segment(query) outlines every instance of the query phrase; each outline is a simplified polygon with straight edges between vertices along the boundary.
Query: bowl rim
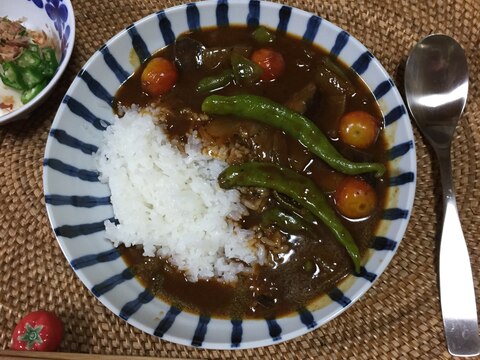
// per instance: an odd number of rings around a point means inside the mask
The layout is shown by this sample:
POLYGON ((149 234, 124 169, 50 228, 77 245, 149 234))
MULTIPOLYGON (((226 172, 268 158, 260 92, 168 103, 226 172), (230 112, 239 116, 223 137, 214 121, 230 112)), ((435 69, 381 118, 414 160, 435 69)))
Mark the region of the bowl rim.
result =
POLYGON ((71 14, 70 35, 71 40, 64 57, 53 78, 49 81, 47 85, 33 100, 6 114, 0 116, 0 126, 17 120, 21 120, 29 117, 30 113, 45 100, 56 85, 65 71, 66 67, 67 67, 73 52, 75 41, 76 23, 73 5, 70 0, 62 0, 62 3, 67 6, 69 15, 71 14))
MULTIPOLYGON (((356 290, 355 295, 350 297, 352 301, 348 305, 331 312, 315 329, 341 314, 352 305, 372 287, 374 283, 380 276, 391 261, 401 241, 404 237, 413 207, 416 187, 416 158, 415 145, 413 142, 411 151, 413 162, 409 165, 415 176, 412 183, 413 191, 409 192, 407 202, 408 215, 401 225, 396 240, 398 244, 382 263, 375 269, 376 277, 370 283, 366 282, 356 290)), ((276 344, 305 334, 313 330, 305 327, 282 335, 281 340, 263 339, 251 341, 243 341, 240 349, 251 348, 276 344)), ((231 344, 204 341, 200 348, 213 349, 232 349, 231 344)), ((166 333, 162 338, 183 345, 192 346, 187 337, 183 338, 166 333)), ((120 311, 106 296, 96 297, 111 311, 117 316, 120 311)), ((147 333, 152 334, 152 329, 130 317, 127 322, 147 333)), ((195 3, 197 7, 210 7, 214 9, 221 1, 207 0, 195 3)), ((119 32, 107 41, 105 45, 110 45, 127 35, 127 28, 119 32)), ((383 78, 390 79, 390 76, 377 59, 373 57, 375 64, 376 71, 379 71, 383 78)), ((164 10, 166 15, 175 12, 184 10, 187 5, 181 4, 164 10)), ((153 13, 133 23, 137 26, 150 21, 159 14, 153 13)), ((76 274, 90 291, 89 281, 83 272, 73 269, 76 274)), ((63 101, 52 124, 53 129, 62 117, 62 113, 65 109, 63 101)), ((292 7, 290 8, 302 17, 306 18, 317 14, 292 7)), ((89 59, 81 69, 86 69, 100 57, 98 50, 89 59)), ((266 1, 261 1, 263 6, 277 10, 283 5, 266 1)), ((70 262, 69 252, 60 239, 55 235, 60 246, 66 258, 70 262)), ((43 181, 45 194, 49 193, 49 185, 47 179, 47 172, 44 167, 43 181)), ((396 86, 392 83, 395 94, 395 101, 405 106, 396 86)), ((55 229, 54 218, 51 209, 47 206, 47 211, 51 226, 55 229)), ((227 4, 245 6, 246 1, 238 0, 229 0, 227 4)), ((349 34, 355 46, 365 49, 367 48, 355 38, 349 34)), ((328 25, 339 31, 345 30, 325 19, 321 18, 328 25)), ((77 84, 76 78, 68 90, 67 95, 74 91, 77 84)), ((413 132, 409 121, 407 128, 409 138, 413 140, 413 132)), ((47 158, 51 143, 49 137, 45 150, 45 158, 47 158)), ((244 321, 260 321, 256 319, 248 319, 244 321)))

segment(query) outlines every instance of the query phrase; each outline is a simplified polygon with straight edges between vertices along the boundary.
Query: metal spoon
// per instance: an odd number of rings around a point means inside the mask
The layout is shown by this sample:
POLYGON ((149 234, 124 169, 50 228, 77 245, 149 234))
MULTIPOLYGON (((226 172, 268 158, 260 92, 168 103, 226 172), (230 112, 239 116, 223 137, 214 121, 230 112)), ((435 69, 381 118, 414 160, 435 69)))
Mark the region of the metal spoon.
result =
POLYGON ((455 40, 445 35, 431 35, 421 40, 412 50, 406 64, 405 75, 405 89, 408 106, 421 131, 431 144, 438 158, 443 191, 444 216, 440 244, 439 266, 440 298, 446 338, 449 352, 457 356, 472 356, 480 354, 480 341, 473 280, 470 261, 458 214, 453 186, 451 166, 450 147, 456 126, 465 106, 468 90, 468 67, 464 51, 455 40))

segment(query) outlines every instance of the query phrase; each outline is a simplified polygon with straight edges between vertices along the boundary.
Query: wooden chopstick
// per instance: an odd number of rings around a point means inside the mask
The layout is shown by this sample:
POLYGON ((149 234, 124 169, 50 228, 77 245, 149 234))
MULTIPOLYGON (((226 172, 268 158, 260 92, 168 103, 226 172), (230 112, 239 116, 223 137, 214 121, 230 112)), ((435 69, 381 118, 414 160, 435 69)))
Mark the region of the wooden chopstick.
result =
POLYGON ((4 350, 0 352, 0 359, 5 360, 20 360, 24 359, 35 360, 87 360, 91 359, 108 360, 188 360, 184 358, 177 358, 177 359, 161 357, 147 357, 135 356, 109 355, 91 354, 73 353, 51 352, 27 351, 22 351, 4 350))

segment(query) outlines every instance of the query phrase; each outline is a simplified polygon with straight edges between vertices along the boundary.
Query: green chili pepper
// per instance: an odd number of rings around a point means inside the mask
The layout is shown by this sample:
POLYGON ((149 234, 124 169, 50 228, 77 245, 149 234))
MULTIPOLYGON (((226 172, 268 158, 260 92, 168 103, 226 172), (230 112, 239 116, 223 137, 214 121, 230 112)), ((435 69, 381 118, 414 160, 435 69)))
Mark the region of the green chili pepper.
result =
POLYGON ((0 70, 0 77, 3 83, 8 86, 18 90, 23 90, 27 88, 20 74, 20 70, 17 65, 12 62, 6 62, 1 65, 2 72, 0 70))
POLYGON ((229 69, 224 71, 218 75, 207 77, 200 80, 197 86, 197 91, 202 92, 208 92, 220 89, 230 84, 233 79, 233 71, 229 69))
POLYGON ((266 226, 275 225, 281 230, 285 231, 289 233, 307 233, 312 236, 315 236, 315 232, 312 228, 312 224, 310 224, 298 215, 294 213, 290 214, 286 212, 279 208, 274 207, 262 212, 261 217, 261 225, 266 226))
POLYGON ((335 212, 329 204, 324 194, 320 191, 312 180, 288 168, 269 163, 250 162, 237 165, 232 165, 227 168, 219 175, 218 179, 220 187, 227 189, 242 186, 251 186, 267 188, 277 191, 290 197, 308 210, 320 220, 328 227, 335 237, 346 249, 354 264, 356 273, 360 271, 360 252, 351 235, 338 218, 335 212))
POLYGON ((263 69, 259 65, 254 62, 235 52, 233 52, 231 56, 231 62, 233 73, 235 80, 238 84, 253 84, 258 82, 263 73, 263 69))
POLYGON ((255 40, 256 41, 261 44, 264 44, 272 42, 275 40, 275 35, 269 31, 269 30, 262 26, 261 26, 252 32, 252 35, 255 40))
POLYGON ((40 93, 45 87, 47 83, 47 81, 43 81, 30 89, 24 90, 21 95, 21 100, 23 104, 27 103, 40 93))
POLYGON ((357 163, 344 158, 329 141, 328 139, 314 123, 305 117, 283 106, 264 97, 252 95, 237 95, 228 97, 217 95, 211 95, 204 100, 202 104, 202 111, 209 114, 230 115, 235 115, 244 118, 252 119, 280 129, 286 133, 300 141, 307 149, 319 157, 329 165, 336 170, 346 174, 353 175, 370 172, 374 172, 377 177, 383 175, 385 171, 384 165, 380 163, 357 163))
POLYGON ((296 214, 297 214, 307 222, 313 224, 315 221, 315 217, 307 210, 303 208, 296 206, 293 204, 284 199, 278 192, 278 191, 273 190, 273 195, 275 199, 283 209, 287 210, 296 214))

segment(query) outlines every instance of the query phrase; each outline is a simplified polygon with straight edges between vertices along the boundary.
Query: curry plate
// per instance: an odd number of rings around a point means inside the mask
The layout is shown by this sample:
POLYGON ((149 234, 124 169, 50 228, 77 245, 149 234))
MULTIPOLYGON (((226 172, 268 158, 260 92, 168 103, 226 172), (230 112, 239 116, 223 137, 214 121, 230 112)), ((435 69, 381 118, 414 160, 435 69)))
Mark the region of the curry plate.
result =
POLYGON ((412 130, 405 106, 393 81, 375 57, 357 39, 318 15, 280 4, 254 0, 220 0, 187 4, 159 11, 127 27, 101 47, 83 67, 65 95, 51 128, 45 151, 43 179, 46 205, 51 225, 66 258, 77 275, 94 296, 113 312, 131 325, 160 338, 180 344, 213 349, 242 349, 275 344, 305 334, 323 325, 349 308, 368 290, 390 262, 405 232, 413 204, 416 181, 416 158, 412 130), (388 198, 381 222, 359 274, 351 276, 317 302, 285 317, 253 320, 221 319, 187 313, 153 296, 135 277, 113 245, 104 238, 104 221, 114 217, 108 185, 100 183, 93 158, 102 138, 102 132, 115 120, 112 108, 113 96, 118 88, 135 70, 130 59, 133 51, 142 62, 157 50, 171 43, 183 32, 211 26, 228 26, 233 24, 262 25, 290 33, 322 47, 357 72, 373 93, 383 114, 389 161, 388 198))

